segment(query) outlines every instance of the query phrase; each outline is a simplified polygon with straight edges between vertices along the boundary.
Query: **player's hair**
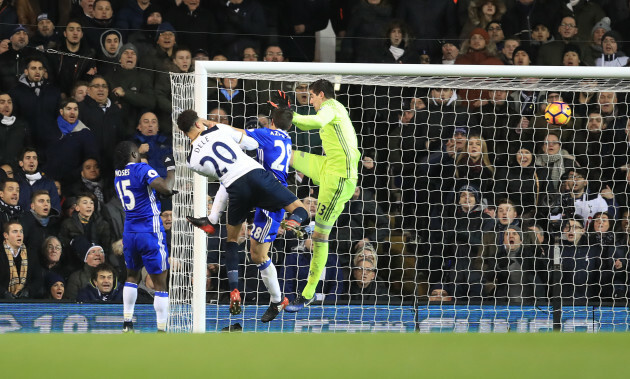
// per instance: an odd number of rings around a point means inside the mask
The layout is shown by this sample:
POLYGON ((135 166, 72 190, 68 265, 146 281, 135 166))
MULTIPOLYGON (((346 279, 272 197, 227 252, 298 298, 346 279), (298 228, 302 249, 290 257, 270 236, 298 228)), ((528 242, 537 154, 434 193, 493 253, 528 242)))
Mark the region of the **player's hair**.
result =
POLYGON ((292 124, 293 117, 293 113, 291 109, 287 108, 274 108, 271 113, 271 116, 274 124, 277 128, 285 131, 289 129, 292 124))
POLYGON ((4 191, 7 183, 12 182, 18 184, 19 187, 19 183, 16 179, 12 178, 8 178, 3 181, 0 181, 0 191, 4 191))
POLYGON ((42 190, 44 189, 40 190, 37 190, 32 193, 31 198, 31 203, 33 203, 35 201, 36 197, 43 195, 50 197, 50 193, 46 190, 42 190))
POLYGON ((109 264, 105 262, 103 262, 94 268, 92 272, 91 278, 94 283, 98 277, 98 273, 103 271, 112 273, 114 277, 114 280, 116 280, 116 275, 113 267, 109 264))
POLYGON ((322 91, 327 99, 334 99, 335 97, 334 87, 332 83, 325 79, 319 79, 314 82, 309 86, 309 90, 313 91, 313 93, 318 94, 322 91))
POLYGON ((59 108, 60 110, 65 108, 68 104, 73 103, 74 103, 78 105, 78 101, 72 97, 70 97, 63 99, 60 103, 59 108))
POLYGON ((121 141, 116 147, 114 153, 114 168, 119 170, 124 169, 126 165, 130 162, 131 153, 137 150, 137 146, 133 142, 129 141, 121 141))
POLYGON ((9 233, 9 229, 11 225, 18 225, 22 226, 22 224, 16 219, 12 219, 3 224, 3 232, 8 234, 9 233))
POLYGON ((183 111, 178 117, 177 120, 178 129, 187 134, 199 118, 197 114, 194 110, 188 110, 183 111))
POLYGON ((31 146, 27 146, 22 149, 20 153, 20 161, 23 161, 25 154, 30 152, 34 152, 37 154, 37 149, 31 146))

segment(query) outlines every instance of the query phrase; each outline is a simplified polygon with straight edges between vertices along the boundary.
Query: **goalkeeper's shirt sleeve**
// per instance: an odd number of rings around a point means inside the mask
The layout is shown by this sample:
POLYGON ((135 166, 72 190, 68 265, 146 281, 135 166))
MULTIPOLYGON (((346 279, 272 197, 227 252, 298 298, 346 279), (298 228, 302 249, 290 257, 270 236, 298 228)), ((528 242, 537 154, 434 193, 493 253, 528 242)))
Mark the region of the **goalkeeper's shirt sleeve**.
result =
POLYGON ((294 112, 293 117, 293 123, 298 129, 305 130, 318 129, 323 127, 329 123, 335 118, 335 114, 333 109, 329 107, 324 107, 315 115, 300 115, 294 112))

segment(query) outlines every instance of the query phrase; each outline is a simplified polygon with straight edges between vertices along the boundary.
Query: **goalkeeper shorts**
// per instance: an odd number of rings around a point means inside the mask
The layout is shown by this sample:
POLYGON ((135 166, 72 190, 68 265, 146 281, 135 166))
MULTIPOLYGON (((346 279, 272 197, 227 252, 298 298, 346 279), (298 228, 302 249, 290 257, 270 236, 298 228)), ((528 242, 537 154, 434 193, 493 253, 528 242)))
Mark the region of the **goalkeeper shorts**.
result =
POLYGON ((357 180, 355 179, 339 177, 326 172, 327 157, 306 153, 299 151, 295 151, 293 157, 293 167, 307 176, 315 183, 319 185, 319 190, 317 210, 315 218, 315 232, 317 232, 328 235, 344 208, 346 203, 351 199, 356 188, 357 180))

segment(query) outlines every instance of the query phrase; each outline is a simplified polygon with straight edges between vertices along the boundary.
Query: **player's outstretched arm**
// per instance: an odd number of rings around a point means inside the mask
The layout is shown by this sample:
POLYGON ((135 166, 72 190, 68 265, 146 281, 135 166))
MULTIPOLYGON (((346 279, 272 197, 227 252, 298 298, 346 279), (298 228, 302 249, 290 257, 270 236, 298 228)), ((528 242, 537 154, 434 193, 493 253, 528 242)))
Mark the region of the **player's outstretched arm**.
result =
POLYGON ((167 176, 165 179, 160 177, 157 178, 150 183, 151 188, 155 189, 159 194, 167 196, 173 196, 176 192, 173 188, 175 181, 175 162, 173 156, 167 154, 164 158, 163 163, 167 170, 167 176))
POLYGON ((221 130, 228 134, 234 141, 238 143, 240 147, 246 150, 256 150, 259 146, 258 142, 254 139, 246 135, 245 130, 234 128, 228 125, 220 124, 215 125, 221 130))
POLYGON ((323 108, 315 115, 301 115, 297 113, 293 112, 293 123, 298 129, 305 130, 318 129, 323 127, 329 123, 334 119, 335 115, 333 109, 329 108, 323 108))

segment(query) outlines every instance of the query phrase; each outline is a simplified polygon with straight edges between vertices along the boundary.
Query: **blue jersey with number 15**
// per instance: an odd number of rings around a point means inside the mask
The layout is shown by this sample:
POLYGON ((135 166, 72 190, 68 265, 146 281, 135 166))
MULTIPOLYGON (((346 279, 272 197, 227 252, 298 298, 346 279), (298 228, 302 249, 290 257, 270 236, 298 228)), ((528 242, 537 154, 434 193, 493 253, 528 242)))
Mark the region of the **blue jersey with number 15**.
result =
POLYGON ((246 130, 247 135, 253 138, 259 143, 259 147, 257 151, 257 161, 268 171, 272 172, 283 185, 287 187, 288 168, 292 151, 291 139, 285 131, 278 129, 261 128, 246 130))
POLYGON ((159 177, 158 173, 150 166, 145 163, 129 163, 124 169, 115 171, 115 185, 116 191, 123 205, 125 212, 125 217, 124 232, 149 232, 158 233, 164 230, 160 217, 161 209, 161 205, 156 196, 155 190, 150 187, 151 182, 159 177))

